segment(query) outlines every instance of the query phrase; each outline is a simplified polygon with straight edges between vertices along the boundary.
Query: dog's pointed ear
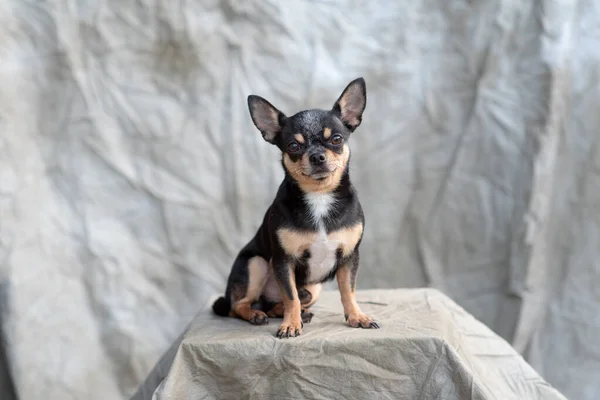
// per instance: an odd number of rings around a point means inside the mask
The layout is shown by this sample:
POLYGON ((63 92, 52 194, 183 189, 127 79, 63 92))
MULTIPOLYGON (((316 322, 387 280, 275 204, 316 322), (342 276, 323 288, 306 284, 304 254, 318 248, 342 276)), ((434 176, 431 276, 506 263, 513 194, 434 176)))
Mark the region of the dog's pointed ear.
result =
POLYGON ((332 110, 352 133, 360 124, 362 120, 362 115, 366 106, 366 87, 365 80, 361 77, 349 83, 341 95, 335 103, 332 110))
POLYGON ((247 100, 251 118, 254 124, 259 130, 266 141, 270 143, 274 143, 277 136, 281 131, 286 120, 286 116, 265 99, 259 96, 254 95, 250 95, 247 100))

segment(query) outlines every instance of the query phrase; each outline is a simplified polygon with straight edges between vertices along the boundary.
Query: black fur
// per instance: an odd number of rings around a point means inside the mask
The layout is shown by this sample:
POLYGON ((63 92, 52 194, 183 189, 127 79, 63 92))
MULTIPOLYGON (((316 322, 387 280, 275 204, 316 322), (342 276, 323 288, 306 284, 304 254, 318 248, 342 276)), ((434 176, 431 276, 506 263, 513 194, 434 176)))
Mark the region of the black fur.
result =
MULTIPOLYGON (((299 258, 288 255, 278 240, 277 232, 281 227, 300 232, 313 232, 319 228, 312 218, 306 196, 309 191, 304 181, 287 168, 284 160, 287 154, 292 163, 299 163, 302 159, 307 160, 312 155, 327 154, 331 157, 338 157, 348 150, 345 146, 351 134, 360 124, 366 101, 366 91, 363 78, 359 78, 349 84, 331 110, 307 110, 288 117, 265 100, 253 95, 248 97, 248 104, 252 120, 265 139, 281 150, 285 176, 272 203, 265 213, 262 223, 255 235, 238 254, 230 273, 225 296, 218 299, 212 307, 216 315, 225 316, 229 314, 233 303, 243 297, 247 289, 249 280, 249 260, 257 255, 272 263, 272 271, 287 298, 293 298, 292 288, 287 284, 291 265, 294 269, 296 287, 304 305, 311 300, 312 294, 302 287, 308 284, 319 283, 333 279, 340 265, 350 266, 353 288, 358 267, 358 248, 362 239, 362 233, 352 253, 344 258, 341 250, 337 252, 335 262, 328 274, 315 281, 310 280, 309 262, 311 255, 308 250, 299 258), (343 99, 344 93, 352 92, 352 99, 343 99), (297 134, 302 134, 302 141, 297 140, 297 134), (327 129, 331 136, 324 135, 327 129), (344 109, 342 103, 348 105, 344 109)), ((333 186, 326 191, 334 198, 334 204, 323 221, 327 233, 354 226, 359 223, 364 226, 365 218, 355 189, 350 180, 349 156, 333 186)), ((321 182, 328 173, 334 174, 327 167, 310 163, 310 182, 321 182)), ((266 311, 274 306, 271 301, 262 296, 256 299, 253 308, 266 311)))
POLYGON ((212 308, 214 313, 217 315, 225 317, 228 316, 231 308, 231 301, 224 297, 219 297, 213 304, 212 308))

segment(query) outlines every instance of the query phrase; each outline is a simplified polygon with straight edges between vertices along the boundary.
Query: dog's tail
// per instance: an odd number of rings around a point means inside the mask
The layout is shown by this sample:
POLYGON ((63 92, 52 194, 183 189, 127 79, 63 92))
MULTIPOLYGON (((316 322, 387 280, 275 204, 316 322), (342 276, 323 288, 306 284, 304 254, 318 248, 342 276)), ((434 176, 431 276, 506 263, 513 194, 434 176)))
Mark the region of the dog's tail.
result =
POLYGON ((228 316, 230 312, 231 308, 231 304, 230 300, 229 300, 224 297, 219 297, 213 304, 212 309, 215 314, 224 317, 228 316))

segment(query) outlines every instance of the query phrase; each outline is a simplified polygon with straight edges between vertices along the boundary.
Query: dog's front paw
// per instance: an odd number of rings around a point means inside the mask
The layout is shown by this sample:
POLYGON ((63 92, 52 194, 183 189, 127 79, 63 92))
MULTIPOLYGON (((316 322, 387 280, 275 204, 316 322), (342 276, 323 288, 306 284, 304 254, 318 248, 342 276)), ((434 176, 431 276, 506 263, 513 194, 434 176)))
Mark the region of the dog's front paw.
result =
POLYGON ((297 319, 292 321, 293 322, 288 323, 284 321, 281 325, 276 335, 280 338, 285 338, 296 337, 302 334, 303 323, 301 319, 297 319))
POLYGON ((379 329, 380 327, 378 323, 376 322, 369 316, 361 313, 359 314, 345 315, 345 319, 350 326, 355 328, 374 329, 379 329))

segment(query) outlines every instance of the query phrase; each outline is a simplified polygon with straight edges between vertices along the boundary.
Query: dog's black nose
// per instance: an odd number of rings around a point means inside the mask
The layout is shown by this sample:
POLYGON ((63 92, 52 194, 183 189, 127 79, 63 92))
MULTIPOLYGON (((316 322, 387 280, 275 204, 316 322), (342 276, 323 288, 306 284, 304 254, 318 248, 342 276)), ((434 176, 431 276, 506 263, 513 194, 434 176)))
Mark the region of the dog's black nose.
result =
POLYGON ((314 153, 309 156, 310 163, 314 165, 320 165, 324 163, 326 159, 326 158, 324 153, 314 153))

